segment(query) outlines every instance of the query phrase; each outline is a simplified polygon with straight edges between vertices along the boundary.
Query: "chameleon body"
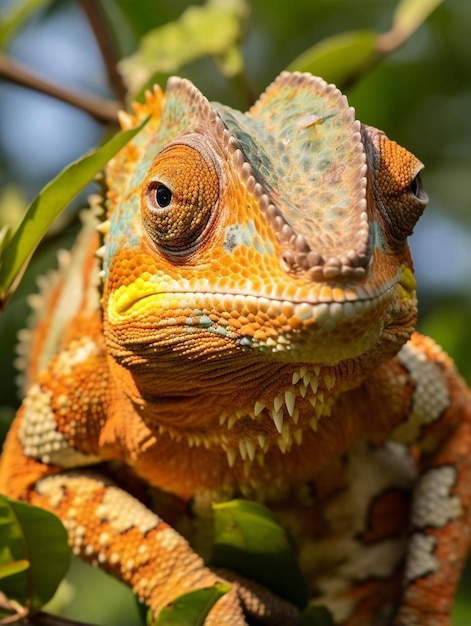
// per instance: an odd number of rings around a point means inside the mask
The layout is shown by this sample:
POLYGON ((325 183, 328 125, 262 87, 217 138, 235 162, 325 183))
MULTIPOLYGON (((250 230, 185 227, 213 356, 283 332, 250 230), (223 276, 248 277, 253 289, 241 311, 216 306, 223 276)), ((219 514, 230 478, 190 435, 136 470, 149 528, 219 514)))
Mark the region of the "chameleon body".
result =
POLYGON ((158 88, 121 120, 123 127, 134 127, 149 115, 148 123, 107 166, 106 220, 95 231, 96 211, 91 209, 74 252, 49 287, 33 336, 26 395, 5 445, 0 468, 0 485, 3 492, 53 510, 65 523, 75 553, 126 581, 155 612, 184 591, 212 584, 221 576, 235 582, 230 592, 215 605, 207 623, 299 624, 298 610, 255 583, 209 568, 202 559, 212 503, 243 496, 269 505, 296 540, 300 563, 312 591, 312 602, 328 605, 339 625, 447 626, 470 533, 470 394, 451 361, 431 340, 416 333, 415 279, 407 241, 428 200, 418 180, 422 165, 414 156, 374 128, 359 124, 345 97, 335 87, 307 74, 282 73, 246 114, 208 102, 188 80, 171 78, 165 94, 158 88), (152 507, 144 484, 153 488, 152 507))

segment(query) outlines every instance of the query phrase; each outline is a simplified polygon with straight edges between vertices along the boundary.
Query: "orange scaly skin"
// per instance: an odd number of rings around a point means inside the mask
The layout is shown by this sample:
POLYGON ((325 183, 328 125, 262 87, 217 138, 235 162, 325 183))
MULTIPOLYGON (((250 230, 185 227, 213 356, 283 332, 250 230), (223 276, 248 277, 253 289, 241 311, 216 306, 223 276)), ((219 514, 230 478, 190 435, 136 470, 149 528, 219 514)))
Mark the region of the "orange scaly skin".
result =
MULTIPOLYGON (((74 253, 47 294, 33 339, 28 391, 6 443, 0 466, 0 490, 57 512, 67 526, 75 553, 126 581, 155 612, 183 592, 214 583, 220 575, 204 564, 204 540, 211 502, 241 496, 257 499, 271 507, 298 542, 300 563, 312 590, 312 602, 326 604, 341 625, 448 626, 455 588, 469 540, 471 489, 469 454, 471 414, 470 393, 449 359, 431 340, 414 332, 416 317, 415 281, 407 241, 427 202, 418 178, 421 162, 378 130, 361 125, 339 91, 313 76, 283 73, 246 115, 207 101, 187 80, 171 79, 165 95, 157 88, 131 115, 122 114, 122 126, 137 126, 149 114, 149 122, 106 168, 108 219, 98 227, 104 238, 102 295, 98 283, 96 210, 91 210, 74 253), (150 504, 145 486, 153 488, 152 511, 130 494, 150 504)), ((253 615, 264 624, 299 624, 299 611, 256 584, 237 578, 230 592, 213 608, 207 624, 245 624, 253 615)))

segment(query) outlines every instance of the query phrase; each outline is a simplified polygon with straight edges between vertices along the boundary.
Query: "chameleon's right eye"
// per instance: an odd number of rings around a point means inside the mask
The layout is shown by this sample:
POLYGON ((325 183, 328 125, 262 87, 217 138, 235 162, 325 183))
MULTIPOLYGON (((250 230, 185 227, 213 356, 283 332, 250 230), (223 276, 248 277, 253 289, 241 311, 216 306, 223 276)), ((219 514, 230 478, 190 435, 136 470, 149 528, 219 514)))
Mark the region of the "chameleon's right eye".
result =
POLYGON ((420 172, 423 167, 420 161, 412 154, 395 142, 389 139, 381 132, 374 129, 366 129, 372 139, 371 151, 373 166, 373 186, 378 204, 382 209, 382 215, 388 227, 391 239, 401 245, 412 232, 417 221, 424 210, 428 200, 427 195, 422 188, 420 178, 420 172))
POLYGON ((215 164, 207 151, 200 150, 195 146, 181 143, 168 145, 156 157, 144 182, 141 200, 141 211, 144 227, 154 243, 169 253, 182 254, 190 252, 202 237, 215 212, 219 196, 219 179, 215 164))

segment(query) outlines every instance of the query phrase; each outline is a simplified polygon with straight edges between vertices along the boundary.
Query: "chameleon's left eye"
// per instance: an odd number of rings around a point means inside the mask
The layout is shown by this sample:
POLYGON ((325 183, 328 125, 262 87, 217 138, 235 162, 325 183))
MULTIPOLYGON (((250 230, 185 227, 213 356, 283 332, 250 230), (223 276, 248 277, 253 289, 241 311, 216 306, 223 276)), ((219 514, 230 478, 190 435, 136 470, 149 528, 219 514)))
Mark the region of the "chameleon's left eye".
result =
POLYGON ((141 211, 144 227, 154 243, 170 253, 183 254, 191 251, 201 238, 215 211, 219 196, 219 179, 214 162, 208 152, 186 144, 171 144, 162 150, 155 159, 144 182, 141 199, 141 211))
POLYGON ((160 208, 164 208, 168 206, 172 199, 172 194, 170 190, 166 186, 162 184, 158 184, 155 190, 155 198, 157 203, 160 208))

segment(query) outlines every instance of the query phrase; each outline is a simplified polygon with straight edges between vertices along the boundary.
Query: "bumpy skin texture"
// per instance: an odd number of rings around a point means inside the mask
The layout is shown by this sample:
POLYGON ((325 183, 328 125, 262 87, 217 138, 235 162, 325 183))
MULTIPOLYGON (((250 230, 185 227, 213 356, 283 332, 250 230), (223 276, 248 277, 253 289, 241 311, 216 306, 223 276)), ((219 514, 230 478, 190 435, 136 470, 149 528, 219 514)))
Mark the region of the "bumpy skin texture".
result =
MULTIPOLYGON (((207 567, 181 533, 204 555, 204 536, 211 503, 240 495, 261 500, 273 509, 298 542, 300 563, 311 586, 313 602, 327 604, 339 625, 447 626, 454 593, 468 543, 470 523, 470 394, 448 357, 430 340, 414 332, 416 317, 415 281, 407 241, 427 202, 418 178, 422 163, 378 130, 360 125, 341 92, 310 75, 282 74, 246 114, 209 102, 187 81, 171 78, 165 96, 158 88, 130 115, 122 114, 122 126, 134 126, 150 115, 148 123, 106 168, 108 219, 98 228, 104 236, 103 287, 99 287, 95 209, 89 213, 76 249, 49 287, 32 340, 28 390, 5 446, 0 469, 1 490, 53 510, 64 520, 75 552, 127 582, 156 611, 184 591, 213 583, 220 574, 207 567), (150 504, 143 484, 154 488, 153 512, 129 494, 150 504)), ((245 624, 249 614, 268 624, 297 624, 297 611, 258 586, 239 580, 213 610, 208 624, 245 624)))

